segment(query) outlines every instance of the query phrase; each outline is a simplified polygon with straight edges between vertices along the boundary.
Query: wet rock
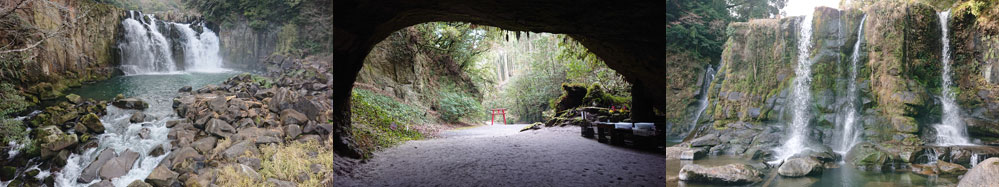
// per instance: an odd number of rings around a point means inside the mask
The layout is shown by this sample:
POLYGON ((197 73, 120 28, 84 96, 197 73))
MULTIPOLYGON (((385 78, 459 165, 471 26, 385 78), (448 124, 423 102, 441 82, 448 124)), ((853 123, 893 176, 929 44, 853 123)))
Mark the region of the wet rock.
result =
POLYGON ((97 159, 84 169, 81 174, 77 181, 83 183, 88 183, 97 179, 98 179, 98 170, 106 163, 110 160, 115 157, 113 150, 109 149, 105 149, 98 155, 97 159))
POLYGON ((940 174, 943 175, 961 175, 967 172, 968 170, 964 166, 957 164, 942 161, 938 161, 936 165, 940 174))
POLYGON ((81 96, 74 94, 70 94, 65 96, 65 97, 70 103, 77 104, 81 104, 83 102, 83 98, 82 100, 81 96))
POLYGON ((149 107, 148 103, 145 102, 140 99, 136 98, 126 98, 124 99, 118 99, 112 102, 112 106, 113 105, 119 108, 126 109, 144 110, 149 107))
POLYGON ((16 176, 16 172, 17 168, 12 166, 2 166, 4 167, 0 167, 0 181, 7 181, 11 180, 16 176))
POLYGON ((50 161, 54 164, 57 165, 62 166, 66 165, 70 155, 71 154, 69 150, 62 150, 50 161))
POLYGON ((846 162, 860 169, 865 170, 876 171, 880 171, 886 167, 883 167, 890 163, 890 157, 888 153, 881 150, 879 148, 872 144, 864 142, 856 145, 849 151, 846 158, 846 162))
POLYGON ((809 175, 821 174, 823 169, 824 169, 821 161, 811 157, 800 157, 796 158, 792 158, 787 160, 779 167, 778 172, 781 176, 792 177, 799 177, 809 175))
POLYGON ((89 186, 91 187, 114 187, 113 183, 112 183, 108 180, 103 180, 99 182, 92 185, 89 186))
POLYGON ((970 170, 963 176, 958 184, 958 187, 966 187, 989 186, 993 186, 999 183, 999 174, 999 157, 994 157, 985 160, 981 162, 974 167, 970 170))
POLYGON ((261 154, 257 148, 255 143, 251 141, 242 141, 231 146, 221 153, 225 158, 237 158, 241 156, 246 155, 253 157, 259 156, 261 154))
POLYGON ((64 134, 59 136, 59 138, 55 141, 44 143, 41 145, 46 149, 52 151, 58 151, 77 144, 78 143, 78 139, 76 135, 68 134, 64 134))
POLYGON ((139 111, 137 111, 133 113, 129 120, 132 123, 137 123, 145 121, 146 116, 143 112, 139 111))
POLYGON ((88 128, 90 132, 97 133, 102 133, 106 130, 105 129, 100 119, 96 114, 92 113, 89 113, 85 115, 80 119, 80 124, 82 124, 88 128))
POLYGON ((145 127, 141 129, 140 130, 138 134, 141 139, 147 139, 151 138, 151 130, 149 128, 145 128, 145 127))
POLYGON ((74 131, 82 134, 83 133, 87 133, 89 129, 86 126, 81 123, 73 123, 73 129, 74 131))
POLYGON ((234 135, 232 134, 236 132, 236 129, 224 121, 219 119, 212 119, 207 123, 205 131, 211 133, 220 137, 224 138, 234 135))
POLYGON ((169 157, 172 170, 182 173, 186 173, 193 172, 200 167, 197 163, 205 160, 205 157, 197 152, 197 151, 190 147, 184 147, 179 150, 172 153, 169 157))
POLYGON ((174 172, 164 165, 159 165, 161 166, 156 167, 144 181, 156 187, 169 187, 173 184, 177 182, 178 173, 174 172))
POLYGON ((737 185, 751 184, 762 181, 763 174, 759 171, 752 167, 744 164, 732 164, 714 167, 705 167, 695 164, 688 164, 681 169, 679 175, 679 179, 685 181, 699 182, 716 184, 737 185))
POLYGON ((164 154, 165 154, 165 152, 163 146, 157 146, 156 148, 151 151, 150 150, 149 156, 156 157, 160 156, 164 154))
POLYGON ((934 176, 938 174, 937 167, 933 165, 923 164, 912 164, 911 171, 914 173, 927 176, 934 176))
POLYGON ((190 86, 185 86, 181 88, 177 91, 180 92, 190 92, 192 91, 192 87, 190 86))
POLYGON ((284 127, 285 135, 287 136, 284 138, 289 139, 293 139, 295 138, 302 133, 302 128, 298 125, 288 125, 284 127))
POLYGON ((153 186, 149 184, 140 180, 135 180, 126 187, 151 187, 153 186))
POLYGON ((281 120, 284 125, 298 125, 303 124, 308 121, 308 117, 306 115, 299 112, 293 109, 286 109, 280 112, 281 120))
POLYGON ((202 153, 207 153, 211 150, 215 148, 215 146, 217 143, 217 138, 210 136, 206 136, 192 143, 191 146, 192 147, 196 150, 202 153))
POLYGON ((131 170, 134 163, 139 156, 139 154, 130 150, 126 150, 119 155, 119 156, 109 160, 101 168, 99 172, 101 179, 108 180, 116 178, 123 176, 128 173, 129 170, 131 170))
POLYGON ((694 147, 707 146, 712 146, 717 145, 721 143, 719 139, 717 134, 708 134, 710 135, 703 136, 690 141, 690 145, 694 147))

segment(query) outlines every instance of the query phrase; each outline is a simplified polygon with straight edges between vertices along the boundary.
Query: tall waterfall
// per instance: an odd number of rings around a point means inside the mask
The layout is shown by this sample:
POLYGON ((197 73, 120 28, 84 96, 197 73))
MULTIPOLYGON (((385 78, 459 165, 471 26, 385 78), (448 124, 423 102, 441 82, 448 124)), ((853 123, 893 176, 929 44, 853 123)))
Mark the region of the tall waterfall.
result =
POLYGON ((808 140, 807 134, 809 130, 808 124, 810 120, 809 108, 811 97, 810 89, 811 79, 811 68, 812 62, 809 58, 810 52, 812 29, 812 22, 813 16, 810 14, 806 14, 799 25, 798 58, 798 64, 795 70, 795 78, 793 83, 791 99, 791 104, 792 120, 788 127, 789 137, 784 143, 778 151, 778 159, 784 160, 802 151, 807 148, 808 140))
POLYGON ((845 155, 853 146, 857 144, 862 129, 857 126, 857 120, 859 113, 859 109, 857 106, 858 97, 857 82, 857 72, 859 64, 861 51, 860 50, 863 39, 863 31, 867 16, 865 14, 858 27, 857 34, 857 38, 853 48, 851 59, 851 69, 847 86, 847 93, 846 104, 843 110, 846 112, 840 128, 841 132, 839 138, 838 146, 836 152, 838 152, 845 155))
POLYGON ((195 72, 221 72, 226 70, 222 68, 222 60, 219 54, 219 39, 213 31, 202 25, 200 34, 192 28, 192 24, 185 24, 161 21, 157 21, 154 15, 145 15, 139 12, 131 11, 128 18, 122 21, 124 28, 124 38, 118 45, 122 52, 122 61, 121 70, 127 75, 166 73, 177 73, 182 71, 195 72), (179 38, 172 38, 163 34, 167 32, 178 32, 179 38), (172 44, 181 44, 179 51, 173 49, 172 44), (179 57, 175 53, 183 53, 183 57, 179 57), (177 64, 180 60, 184 64, 177 64))
POLYGON ((939 16, 942 32, 942 36, 941 40, 942 44, 941 62, 943 66, 941 92, 940 100, 943 106, 942 119, 941 123, 933 126, 937 130, 936 145, 966 145, 971 144, 969 140, 965 125, 960 115, 960 108, 955 101, 955 94, 951 92, 950 61, 949 43, 947 21, 949 15, 949 11, 939 12, 939 16))
POLYGON ((714 78, 716 70, 709 64, 706 68, 704 75, 702 84, 701 86, 699 102, 699 107, 695 114, 693 115, 692 120, 688 128, 688 132, 693 132, 701 116, 706 109, 708 107, 709 103, 707 99, 708 94, 707 93, 710 86, 714 78))

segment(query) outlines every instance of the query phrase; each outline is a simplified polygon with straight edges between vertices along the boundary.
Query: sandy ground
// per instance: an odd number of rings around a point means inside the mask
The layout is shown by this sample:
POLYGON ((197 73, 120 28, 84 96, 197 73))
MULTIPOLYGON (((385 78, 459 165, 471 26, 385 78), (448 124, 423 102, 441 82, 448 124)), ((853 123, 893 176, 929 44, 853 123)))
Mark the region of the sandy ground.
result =
POLYGON ((495 125, 455 129, 442 133, 442 138, 408 142, 398 146, 376 153, 373 159, 359 165, 355 171, 345 176, 340 175, 334 176, 335 186, 539 186, 665 186, 665 161, 663 155, 628 148, 612 146, 581 137, 578 128, 548 128, 534 131, 518 132, 525 125, 495 125))

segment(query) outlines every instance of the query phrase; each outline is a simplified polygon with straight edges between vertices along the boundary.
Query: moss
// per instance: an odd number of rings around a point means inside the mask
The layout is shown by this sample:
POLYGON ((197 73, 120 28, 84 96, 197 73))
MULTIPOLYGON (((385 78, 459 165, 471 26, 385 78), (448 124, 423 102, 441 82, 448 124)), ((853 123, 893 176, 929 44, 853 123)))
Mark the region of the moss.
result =
POLYGON ((415 126, 421 125, 425 120, 425 114, 414 107, 410 105, 402 103, 388 97, 371 91, 360 89, 354 89, 351 99, 352 104, 351 120, 354 126, 351 130, 355 140, 360 148, 367 154, 380 148, 392 146, 405 141, 422 139, 424 135, 416 130, 415 126))

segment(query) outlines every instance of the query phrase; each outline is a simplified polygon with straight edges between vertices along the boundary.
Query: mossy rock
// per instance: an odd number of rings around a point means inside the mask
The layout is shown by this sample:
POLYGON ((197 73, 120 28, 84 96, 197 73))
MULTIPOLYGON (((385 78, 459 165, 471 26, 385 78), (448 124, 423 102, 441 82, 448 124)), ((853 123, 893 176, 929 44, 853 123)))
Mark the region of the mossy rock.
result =
POLYGON ((81 96, 74 94, 69 94, 65 96, 65 97, 68 101, 74 104, 80 104, 83 102, 83 98, 82 100, 81 96))
POLYGON ((888 153, 882 150, 873 144, 868 143, 864 143, 858 144, 851 149, 848 153, 846 158, 846 162, 858 168, 859 169, 873 171, 880 171, 885 168, 891 162, 891 158, 888 153))
POLYGON ((96 133, 102 133, 106 130, 105 129, 99 117, 94 113, 87 113, 89 114, 83 116, 80 120, 80 123, 87 127, 91 132, 96 133))

